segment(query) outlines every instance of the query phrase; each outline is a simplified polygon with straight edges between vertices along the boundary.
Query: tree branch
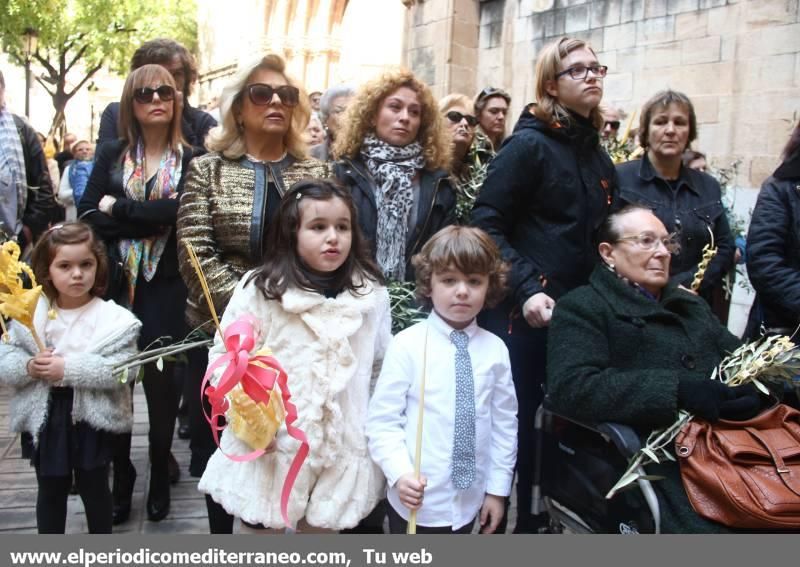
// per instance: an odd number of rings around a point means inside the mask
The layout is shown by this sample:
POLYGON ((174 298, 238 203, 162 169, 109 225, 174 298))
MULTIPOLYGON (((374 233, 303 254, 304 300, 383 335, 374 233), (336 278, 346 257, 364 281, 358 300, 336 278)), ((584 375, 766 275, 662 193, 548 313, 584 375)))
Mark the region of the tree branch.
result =
MULTIPOLYGON (((69 63, 66 66, 65 70, 65 74, 68 73, 77 62, 82 59, 85 53, 88 48, 88 45, 84 44, 69 63)), ((66 51, 64 53, 66 56, 66 51)))
POLYGON ((33 57, 47 70, 51 77, 56 78, 58 77, 58 71, 53 66, 50 61, 41 56, 38 49, 33 53, 33 57))
POLYGON ((102 67, 102 61, 88 71, 84 78, 82 79, 70 93, 65 93, 68 99, 72 97, 75 93, 83 87, 85 83, 93 77, 102 67))
POLYGON ((36 81, 40 84, 51 97, 55 97, 55 91, 50 90, 48 86, 40 77, 36 76, 35 77, 36 81))

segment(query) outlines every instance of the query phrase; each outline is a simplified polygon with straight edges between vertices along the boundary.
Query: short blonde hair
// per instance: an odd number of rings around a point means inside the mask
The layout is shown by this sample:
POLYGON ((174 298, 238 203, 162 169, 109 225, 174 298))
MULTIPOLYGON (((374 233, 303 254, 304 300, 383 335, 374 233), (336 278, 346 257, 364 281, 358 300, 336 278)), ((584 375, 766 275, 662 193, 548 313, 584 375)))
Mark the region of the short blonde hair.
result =
MULTIPOLYGON (((544 47, 537 60, 535 75, 535 89, 536 103, 532 110, 536 117, 548 124, 561 120, 569 116, 568 111, 557 98, 547 92, 547 81, 557 81, 556 75, 562 70, 563 59, 574 50, 585 48, 595 53, 589 44, 579 39, 564 37, 544 47)), ((599 106, 592 110, 589 117, 594 126, 598 129, 602 129, 604 122, 599 106)))
POLYGON ((308 158, 308 149, 304 137, 304 133, 310 118, 311 108, 302 85, 285 73, 285 61, 277 54, 269 54, 249 65, 242 67, 234 76, 231 82, 223 88, 219 103, 221 124, 210 130, 206 139, 206 146, 209 151, 216 151, 231 159, 238 159, 247 153, 243 135, 238 125, 238 120, 247 86, 253 75, 258 71, 267 70, 281 74, 288 84, 299 89, 300 93, 298 104, 292 108, 292 118, 289 128, 284 137, 284 142, 287 152, 298 159, 308 158))
POLYGON ((451 108, 458 106, 462 106, 469 111, 473 111, 473 104, 471 99, 466 95, 459 93, 450 93, 439 100, 439 109, 442 114, 446 114, 451 108))
POLYGON ((418 95, 421 106, 421 119, 417 140, 422 145, 426 168, 432 170, 449 168, 451 157, 451 148, 446 133, 441 113, 429 88, 415 77, 411 71, 403 69, 387 72, 363 85, 346 111, 343 127, 336 139, 334 147, 334 154, 342 157, 357 158, 366 135, 374 131, 375 125, 380 107, 385 98, 402 87, 410 88, 418 95))

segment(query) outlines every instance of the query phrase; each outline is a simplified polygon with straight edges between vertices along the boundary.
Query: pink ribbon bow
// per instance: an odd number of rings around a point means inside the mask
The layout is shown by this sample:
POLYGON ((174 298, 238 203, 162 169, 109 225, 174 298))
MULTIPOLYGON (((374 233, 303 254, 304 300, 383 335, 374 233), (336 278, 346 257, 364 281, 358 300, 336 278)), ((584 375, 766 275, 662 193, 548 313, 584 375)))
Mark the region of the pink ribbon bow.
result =
MULTIPOLYGON (((258 355, 250 357, 249 351, 255 346, 255 333, 252 317, 242 316, 227 327, 224 334, 224 342, 227 352, 208 367, 201 386, 201 397, 204 392, 211 406, 211 416, 204 411, 206 419, 210 425, 216 445, 220 447, 219 435, 226 425, 220 425, 220 418, 224 418, 229 405, 226 396, 238 383, 251 399, 258 403, 269 404, 271 391, 276 383, 279 385, 286 414, 285 420, 288 434, 302 443, 292 462, 284 482, 281 495, 281 515, 286 526, 292 526, 288 518, 288 499, 299 471, 309 452, 309 444, 303 431, 292 425, 297 419, 297 410, 291 399, 287 381, 287 374, 273 356, 258 355), (227 365, 216 387, 209 384, 213 372, 223 365, 227 365)), ((245 462, 253 460, 265 454, 265 449, 256 450, 241 456, 227 454, 219 448, 227 457, 236 462, 245 462)))

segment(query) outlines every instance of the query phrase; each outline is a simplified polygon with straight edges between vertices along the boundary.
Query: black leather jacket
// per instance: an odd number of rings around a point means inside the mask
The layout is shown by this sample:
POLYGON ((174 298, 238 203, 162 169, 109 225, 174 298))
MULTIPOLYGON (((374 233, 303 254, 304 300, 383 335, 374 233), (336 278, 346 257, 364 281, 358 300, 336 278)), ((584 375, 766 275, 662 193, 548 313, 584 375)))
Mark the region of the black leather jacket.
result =
MULTIPOLYGON (((447 172, 441 170, 435 171, 421 170, 419 198, 417 209, 417 221, 413 229, 408 231, 406 246, 406 281, 414 281, 414 271, 410 261, 411 257, 418 252, 427 240, 440 229, 455 222, 456 195, 447 172)), ((373 259, 376 254, 377 211, 375 193, 376 183, 368 171, 366 165, 359 159, 344 158, 334 165, 334 176, 345 186, 350 188, 358 213, 359 225, 365 238, 369 243, 373 259)))
POLYGON ((761 309, 760 315, 766 328, 788 334, 793 333, 800 320, 800 155, 795 155, 780 166, 773 176, 767 179, 762 186, 752 217, 747 238, 747 267, 750 280, 757 293, 757 303, 761 309))
POLYGON ((691 284, 703 254, 703 247, 711 241, 710 228, 713 232, 714 241, 719 251, 706 270, 700 290, 706 291, 719 284, 727 271, 733 266, 735 243, 721 199, 721 190, 717 181, 708 174, 687 168, 682 165, 676 191, 672 189, 669 182, 659 176, 646 155, 641 159, 617 165, 619 195, 615 199, 615 209, 628 204, 639 204, 649 207, 671 233, 676 233, 680 243, 680 251, 672 256, 670 269, 671 279, 687 287, 691 284))
POLYGON ((524 109, 511 137, 507 139, 489 166, 488 174, 472 211, 472 224, 487 231, 497 243, 505 259, 512 263, 509 285, 516 307, 520 308, 534 294, 544 292, 555 299, 574 288, 587 283, 598 257, 592 236, 607 215, 615 174, 612 162, 600 146, 598 131, 585 119, 574 117, 567 122, 547 125, 530 113, 530 106, 524 109))

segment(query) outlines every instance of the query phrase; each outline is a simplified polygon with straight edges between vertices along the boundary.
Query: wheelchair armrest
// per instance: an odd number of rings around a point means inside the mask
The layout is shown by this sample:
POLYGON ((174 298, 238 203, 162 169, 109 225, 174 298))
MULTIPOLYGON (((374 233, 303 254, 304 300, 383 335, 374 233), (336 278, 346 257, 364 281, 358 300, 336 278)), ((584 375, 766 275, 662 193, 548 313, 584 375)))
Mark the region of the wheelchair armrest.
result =
POLYGON ((611 440, 623 456, 630 458, 641 449, 641 442, 639 437, 632 427, 622 424, 610 422, 605 422, 595 425, 596 429, 602 434, 611 440))
MULTIPOLYGON (((613 443, 619 452, 626 458, 632 457, 637 451, 641 449, 641 441, 633 428, 627 425, 611 422, 589 423, 577 420, 560 412, 555 409, 547 396, 546 396, 537 414, 547 413, 568 421, 586 429, 596 432, 613 443)), ((542 419, 540 415, 537 419, 542 419)))

